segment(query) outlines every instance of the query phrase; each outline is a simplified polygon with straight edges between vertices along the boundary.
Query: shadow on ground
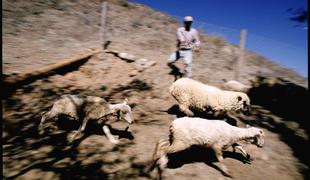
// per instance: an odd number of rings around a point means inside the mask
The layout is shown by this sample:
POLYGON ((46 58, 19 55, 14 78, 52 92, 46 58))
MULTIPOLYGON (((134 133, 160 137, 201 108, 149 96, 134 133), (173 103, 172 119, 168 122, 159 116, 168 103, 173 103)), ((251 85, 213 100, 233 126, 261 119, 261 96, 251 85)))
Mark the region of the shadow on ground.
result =
MULTIPOLYGON (((4 179, 15 179, 21 177, 31 179, 33 176, 50 179, 123 179, 143 177, 150 177, 145 172, 145 166, 143 162, 137 162, 135 156, 129 157, 124 153, 127 148, 132 145, 132 141, 134 137, 132 133, 126 129, 119 129, 111 128, 111 133, 120 139, 128 139, 128 141, 122 141, 120 145, 114 146, 108 142, 102 130, 102 126, 95 123, 89 123, 82 137, 78 138, 71 144, 68 141, 70 134, 73 130, 77 130, 80 124, 75 121, 68 120, 64 117, 60 117, 59 130, 51 133, 47 133, 43 135, 38 135, 38 125, 43 111, 49 110, 55 100, 64 94, 96 95, 96 92, 71 87, 65 88, 55 88, 47 81, 42 85, 38 82, 39 86, 35 85, 27 85, 23 91, 24 94, 31 93, 32 101, 23 101, 24 97, 15 95, 5 98, 4 103, 6 114, 3 121, 3 128, 5 135, 3 138, 3 175, 4 179), (105 140, 93 142, 92 147, 86 150, 85 145, 81 147, 81 143, 93 135, 100 135, 105 140), (110 157, 116 157, 112 161, 110 157)), ((129 87, 145 89, 147 87, 143 83, 135 82, 129 87)))
POLYGON ((48 72, 35 75, 33 73, 32 75, 28 74, 13 75, 9 76, 7 75, 3 76, 3 86, 5 86, 6 87, 2 93, 1 97, 8 97, 12 95, 15 91, 16 89, 21 88, 25 85, 29 84, 39 79, 47 77, 58 73, 59 74, 64 75, 69 72, 75 71, 76 70, 82 65, 86 63, 89 58, 89 57, 85 58, 80 60, 80 61, 64 66, 63 66, 52 71, 48 71, 48 72))
POLYGON ((270 79, 266 77, 257 77, 256 84, 253 88, 251 88, 248 94, 251 100, 251 104, 260 105, 271 112, 265 111, 258 107, 252 109, 252 113, 256 116, 254 119, 242 119, 243 122, 265 128, 280 135, 281 140, 290 146, 294 152, 294 156, 298 158, 303 165, 300 165, 300 170, 306 179, 310 178, 309 173, 310 161, 309 150, 310 150, 308 141, 310 129, 309 122, 308 104, 309 96, 308 89, 305 88, 279 78, 275 79, 270 79), (297 127, 291 126, 292 122, 297 123, 297 127), (298 135, 303 129, 304 131, 302 135, 298 135))
POLYGON ((174 81, 175 81, 180 78, 182 78, 183 74, 180 69, 180 68, 173 64, 168 64, 169 68, 170 66, 171 72, 170 70, 169 74, 174 76, 174 81))
MULTIPOLYGON (((198 162, 202 162, 209 166, 214 168, 223 173, 214 163, 218 162, 214 153, 214 151, 208 148, 201 147, 197 146, 192 146, 192 147, 183 151, 171 154, 168 155, 169 162, 168 163, 167 168, 173 169, 181 167, 186 164, 198 162)), ((244 163, 249 163, 246 158, 239 153, 227 151, 223 151, 223 157, 226 158, 232 158, 240 161, 244 163)))
POLYGON ((130 97, 132 92, 136 92, 149 91, 153 89, 152 84, 149 83, 139 79, 134 79, 128 83, 124 85, 120 85, 114 88, 106 95, 105 94, 105 99, 109 101, 109 99, 113 96, 118 95, 116 94, 121 94, 121 96, 126 97, 130 97))
MULTIPOLYGON (((258 77, 258 85, 251 88, 248 94, 251 100, 252 108, 250 116, 237 116, 237 118, 228 117, 214 117, 213 115, 203 114, 194 111, 195 116, 208 119, 221 119, 226 120, 230 125, 235 125, 239 122, 264 128, 280 135, 281 141, 285 142, 294 151, 294 156, 298 158, 301 163, 299 165, 299 169, 305 179, 309 179, 309 167, 310 157, 308 152, 310 151, 309 146, 309 134, 308 111, 307 107, 309 95, 307 89, 292 83, 279 79, 272 83, 263 77, 258 77)), ((173 114, 179 117, 183 117, 187 115, 180 111, 177 105, 174 105, 167 110, 168 114, 173 114)))
MULTIPOLYGON (((7 179, 14 179, 32 170, 39 169, 44 172, 52 172, 61 179, 108 179, 108 173, 103 170, 105 166, 113 166, 113 164, 122 163, 122 159, 118 157, 117 162, 104 161, 104 158, 96 158, 99 154, 103 156, 111 150, 111 149, 99 150, 101 148, 86 153, 80 154, 77 148, 81 142, 90 136, 95 134, 104 136, 101 127, 95 124, 91 124, 87 127, 83 136, 77 139, 71 144, 68 141, 68 132, 73 129, 75 125, 70 122, 62 121, 63 122, 67 122, 61 126, 60 130, 53 133, 47 133, 41 136, 37 132, 37 124, 28 124, 30 120, 24 121, 15 127, 10 126, 12 132, 18 132, 18 135, 4 138, 4 155, 5 159, 4 166, 4 177, 7 179), (21 160, 23 165, 24 166, 16 166, 21 160), (84 163, 88 159, 92 159, 91 163, 84 163)), ((112 129, 111 133, 121 138, 132 139, 134 138, 131 132, 123 130, 112 129)), ((130 144, 122 144, 113 149, 111 151, 122 151, 130 144)), ((137 171, 141 171, 140 168, 144 168, 135 163, 131 162, 134 167, 136 165, 137 171)), ((37 119, 40 117, 33 117, 31 120, 37 119)))

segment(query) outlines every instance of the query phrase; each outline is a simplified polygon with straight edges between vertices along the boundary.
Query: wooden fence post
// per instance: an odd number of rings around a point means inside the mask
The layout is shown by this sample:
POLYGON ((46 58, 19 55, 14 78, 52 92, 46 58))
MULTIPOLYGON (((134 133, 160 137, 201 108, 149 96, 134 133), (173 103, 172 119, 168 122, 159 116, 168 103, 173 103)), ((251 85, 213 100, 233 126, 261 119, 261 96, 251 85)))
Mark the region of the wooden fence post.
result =
POLYGON ((106 19, 107 5, 107 1, 103 1, 102 5, 101 18, 101 24, 100 37, 100 41, 102 42, 100 42, 103 49, 105 49, 106 36, 105 29, 106 19))
POLYGON ((235 72, 234 77, 235 75, 234 79, 237 81, 239 81, 240 76, 240 72, 243 66, 244 52, 245 47, 245 43, 247 31, 248 30, 242 29, 240 33, 240 38, 239 51, 239 55, 237 60, 235 64, 235 72))

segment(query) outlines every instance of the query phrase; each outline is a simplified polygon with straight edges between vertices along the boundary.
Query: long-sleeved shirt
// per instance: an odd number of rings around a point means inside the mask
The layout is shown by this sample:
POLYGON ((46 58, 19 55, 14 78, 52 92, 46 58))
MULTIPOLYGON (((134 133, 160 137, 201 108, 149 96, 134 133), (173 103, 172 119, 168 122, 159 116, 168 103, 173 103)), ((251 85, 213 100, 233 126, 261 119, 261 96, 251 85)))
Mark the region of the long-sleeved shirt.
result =
POLYGON ((200 40, 199 39, 197 30, 193 28, 190 28, 190 31, 186 31, 184 27, 181 27, 177 29, 177 36, 179 43, 178 42, 178 47, 182 49, 192 49, 195 45, 197 48, 200 44, 200 40), (185 42, 186 43, 181 43, 181 42, 185 42))

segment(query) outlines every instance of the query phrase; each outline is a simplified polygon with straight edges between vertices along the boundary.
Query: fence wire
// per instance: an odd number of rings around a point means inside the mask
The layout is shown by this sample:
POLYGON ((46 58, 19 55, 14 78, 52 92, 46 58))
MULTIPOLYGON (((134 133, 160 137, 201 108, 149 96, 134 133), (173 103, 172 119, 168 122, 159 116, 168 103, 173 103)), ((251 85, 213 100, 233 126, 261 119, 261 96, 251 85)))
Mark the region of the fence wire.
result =
MULTIPOLYGON (((245 49, 256 53, 286 68, 292 69, 300 74, 305 77, 307 77, 308 67, 308 47, 298 47, 294 45, 276 40, 260 35, 254 33, 248 30, 246 38, 245 49)), ((241 29, 236 29, 232 28, 205 22, 194 20, 193 27, 207 35, 214 35, 220 37, 230 43, 239 46, 240 37, 240 33, 241 29)), ((173 15, 171 16, 181 22, 183 21, 183 17, 173 15)), ((244 29, 248 29, 245 26, 244 29)))

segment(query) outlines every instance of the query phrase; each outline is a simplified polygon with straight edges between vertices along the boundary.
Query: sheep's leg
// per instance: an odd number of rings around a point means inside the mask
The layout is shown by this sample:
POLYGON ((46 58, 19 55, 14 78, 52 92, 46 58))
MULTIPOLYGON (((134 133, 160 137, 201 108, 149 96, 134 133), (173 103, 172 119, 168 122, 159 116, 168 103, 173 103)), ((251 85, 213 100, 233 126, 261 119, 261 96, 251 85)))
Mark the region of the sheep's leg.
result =
POLYGON ((109 127, 105 125, 103 126, 103 130, 109 141, 114 144, 118 144, 120 142, 114 138, 110 131, 109 127))
MULTIPOLYGON (((154 152, 152 157, 152 161, 148 169, 149 172, 153 170, 158 164, 158 160, 159 160, 161 156, 165 154, 165 150, 164 149, 168 147, 170 144, 169 140, 168 139, 162 140, 164 139, 160 140, 156 143, 156 144, 154 152)), ((159 175, 161 170, 158 167, 159 175)))
POLYGON ((158 180, 162 180, 162 175, 163 173, 161 168, 159 167, 157 167, 158 173, 158 180))
POLYGON ((156 145, 156 147, 153 156, 153 160, 152 164, 149 169, 149 171, 152 171, 157 165, 157 167, 159 178, 160 179, 162 178, 162 174, 164 169, 166 168, 168 161, 168 159, 167 154, 181 151, 189 147, 190 146, 188 146, 181 142, 176 141, 171 144, 170 145, 169 140, 160 140, 156 145))
POLYGON ((55 112, 54 114, 53 111, 49 111, 45 113, 42 117, 39 125, 41 125, 39 126, 43 125, 44 122, 48 119, 50 119, 56 116, 55 112))
POLYGON ((240 151, 242 154, 246 159, 251 161, 252 160, 253 160, 249 154, 242 148, 242 146, 236 143, 232 145, 235 153, 236 150, 240 150, 240 151))
POLYGON ((192 117, 194 116, 194 114, 189 108, 189 107, 183 104, 180 104, 179 106, 180 110, 186 114, 187 116, 192 117))
POLYGON ((46 120, 48 117, 48 115, 50 112, 51 111, 47 112, 44 114, 43 115, 40 122, 39 126, 43 125, 43 124, 46 120))
POLYGON ((168 163, 168 159, 167 154, 178 152, 184 150, 190 146, 178 141, 174 141, 172 144, 165 148, 163 150, 164 153, 161 156, 158 161, 158 165, 160 165, 156 168, 158 168, 159 177, 161 178, 162 174, 168 163))
POLYGON ((75 140, 75 139, 79 134, 85 130, 87 123, 89 119, 90 118, 84 118, 84 119, 81 126, 80 126, 78 130, 74 135, 71 140, 71 142, 75 140))
POLYGON ((223 163, 223 159, 222 152, 221 148, 213 148, 214 151, 217 159, 218 159, 219 165, 220 166, 218 166, 225 176, 230 177, 232 177, 231 173, 229 172, 227 168, 223 163))
POLYGON ((157 161, 165 152, 165 150, 164 149, 168 147, 170 144, 169 140, 168 139, 162 140, 164 139, 160 140, 156 143, 156 145, 155 150, 153 154, 152 159, 153 161, 157 161))

